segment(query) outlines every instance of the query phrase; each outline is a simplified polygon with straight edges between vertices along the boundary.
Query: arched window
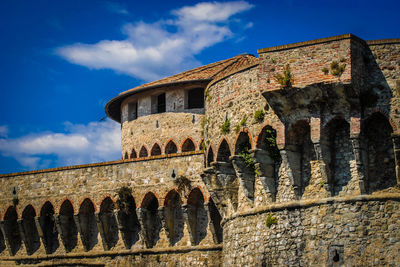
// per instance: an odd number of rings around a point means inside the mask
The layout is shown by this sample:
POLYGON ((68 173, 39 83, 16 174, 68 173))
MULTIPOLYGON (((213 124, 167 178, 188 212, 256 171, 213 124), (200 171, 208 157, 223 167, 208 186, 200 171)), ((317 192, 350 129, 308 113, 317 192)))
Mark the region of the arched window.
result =
POLYGON ((167 144, 165 148, 165 154, 172 154, 177 153, 177 147, 175 143, 171 140, 167 143, 167 144))
POLYGON ((183 214, 180 196, 175 190, 171 190, 167 195, 164 202, 164 211, 167 230, 167 234, 169 241, 170 245, 172 246, 178 242, 183 237, 184 223, 183 214))
POLYGON ((393 144, 391 136, 393 130, 386 117, 379 113, 373 113, 366 121, 362 128, 362 133, 366 142, 367 166, 366 166, 368 181, 368 189, 370 193, 394 186, 396 183, 395 164, 393 148, 393 144))
POLYGON ((199 188, 194 188, 189 194, 187 203, 188 223, 189 223, 188 228, 191 238, 192 245, 198 245, 205 237, 207 233, 208 217, 206 211, 204 207, 204 197, 199 188))
POLYGON ((224 138, 220 145, 217 154, 217 161, 222 162, 229 162, 229 158, 231 155, 230 149, 228 144, 226 140, 224 138))
POLYGON ((156 244, 159 239, 159 233, 161 229, 161 222, 160 218, 158 214, 158 201, 156 197, 153 193, 148 192, 145 196, 142 202, 141 209, 141 217, 143 228, 146 246, 148 248, 152 248, 156 244))
POLYGON ((10 247, 10 253, 12 256, 16 254, 21 247, 21 238, 19 233, 18 224, 17 219, 18 221, 18 216, 16 210, 14 206, 10 206, 7 210, 4 216, 4 229, 6 237, 9 241, 10 247))
POLYGON ((59 246, 57 229, 55 224, 54 209, 53 205, 48 201, 42 206, 39 219, 41 227, 43 234, 43 241, 46 251, 47 254, 51 254, 55 252, 59 246))
POLYGON ((125 159, 129 159, 128 152, 126 152, 124 158, 125 159))
POLYGON ((22 225, 26 240, 26 244, 27 255, 31 255, 39 249, 40 245, 40 238, 38 233, 37 230, 35 222, 36 213, 32 205, 27 205, 23 211, 22 216, 22 225))
POLYGON ((142 147, 139 153, 139 158, 146 157, 148 156, 148 152, 145 146, 142 146, 142 147))
POLYGON ((62 204, 60 208, 59 216, 59 220, 61 231, 60 235, 62 239, 66 252, 69 252, 76 247, 78 240, 78 238, 77 233, 78 233, 76 225, 73 217, 74 215, 74 209, 71 202, 69 200, 65 200, 62 204))
POLYGON ((193 142, 190 138, 187 138, 184 142, 182 146, 182 152, 196 151, 195 150, 195 146, 193 142))
POLYGON ((131 159, 136 158, 137 158, 137 156, 136 152, 134 148, 132 148, 130 157, 131 159))
POLYGON ((242 153, 248 153, 249 150, 251 150, 251 146, 250 139, 248 133, 244 132, 240 132, 240 133, 237 139, 235 149, 235 154, 238 155, 242 153))
POLYGON ((126 249, 130 249, 132 245, 136 243, 139 239, 140 225, 137 215, 136 210, 136 206, 135 201, 131 193, 131 189, 127 187, 122 187, 118 192, 118 197, 117 202, 119 209, 118 213, 118 217, 121 227, 122 225, 121 233, 126 249))
POLYGON ((210 146, 208 151, 207 158, 207 167, 208 167, 212 166, 210 165, 212 161, 213 163, 214 159, 214 155, 212 147, 210 146))
POLYGON ((268 152, 270 156, 275 162, 276 163, 280 163, 281 159, 280 153, 276 142, 277 137, 277 133, 276 130, 271 127, 272 126, 266 125, 262 130, 258 137, 257 142, 257 148, 262 149, 268 152))
POLYGON ((118 227, 117 222, 114 215, 114 204, 110 197, 106 197, 102 202, 100 206, 100 208, 99 219, 100 219, 103 231, 103 237, 106 245, 106 249, 108 250, 116 245, 118 241, 118 227))
POLYGON ((155 143, 152 148, 151 151, 151 156, 161 155, 161 150, 160 146, 156 143, 155 143))
POLYGON ((95 213, 94 215, 95 209, 93 204, 90 199, 86 198, 82 203, 79 210, 80 233, 81 238, 85 251, 91 250, 98 242, 97 236, 98 234, 98 230, 96 222, 95 213))

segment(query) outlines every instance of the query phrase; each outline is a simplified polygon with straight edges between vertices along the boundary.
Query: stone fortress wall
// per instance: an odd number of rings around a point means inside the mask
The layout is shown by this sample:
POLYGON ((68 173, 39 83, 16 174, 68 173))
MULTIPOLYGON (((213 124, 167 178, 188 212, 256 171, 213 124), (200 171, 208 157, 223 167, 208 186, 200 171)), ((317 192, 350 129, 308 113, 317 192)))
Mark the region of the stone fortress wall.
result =
POLYGON ((49 264, 73 264, 179 266, 345 266, 396 265, 400 247, 399 217, 400 193, 399 183, 400 135, 399 101, 400 93, 400 40, 391 39, 366 42, 352 35, 344 35, 259 50, 259 59, 214 76, 204 86, 205 109, 187 109, 187 88, 176 87, 146 91, 126 98, 121 103, 122 143, 122 161, 0 176, 2 194, 0 201, 0 263, 49 264), (279 85, 277 76, 283 74, 287 64, 293 77, 291 86, 279 85), (155 98, 165 91, 165 112, 155 112, 155 98), (132 197, 121 203, 120 188, 132 189, 132 197), (17 196, 19 203, 14 207, 12 203, 17 196), (141 154, 142 147, 146 147, 147 155, 141 154))

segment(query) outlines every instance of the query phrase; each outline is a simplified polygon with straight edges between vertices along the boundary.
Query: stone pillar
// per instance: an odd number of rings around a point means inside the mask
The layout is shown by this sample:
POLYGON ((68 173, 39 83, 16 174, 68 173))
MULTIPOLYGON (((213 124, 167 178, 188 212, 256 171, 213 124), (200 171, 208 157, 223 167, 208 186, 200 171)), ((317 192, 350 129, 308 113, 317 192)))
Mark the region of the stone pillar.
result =
POLYGON ((41 223, 41 217, 35 217, 35 222, 36 228, 38 232, 38 234, 40 238, 41 239, 44 246, 45 250, 47 254, 49 253, 48 250, 49 250, 48 245, 45 238, 41 223))
POLYGON ((8 240, 8 235, 6 233, 5 221, 0 221, 0 229, 2 232, 5 242, 8 252, 9 250, 9 255, 12 256, 13 256, 13 253, 11 244, 9 238, 8 240))
POLYGON ((60 217, 62 215, 56 214, 58 215, 54 215, 55 219, 55 224, 61 240, 62 245, 63 244, 65 251, 69 252, 66 244, 65 241, 67 237, 65 235, 62 229, 60 217))
POLYGON ((107 242, 106 237, 104 233, 104 229, 102 220, 99 212, 96 212, 95 214, 97 229, 98 227, 98 233, 99 231, 102 242, 103 249, 106 251, 110 249, 107 242))
POLYGON ((350 119, 350 138, 352 145, 357 168, 357 173, 359 184, 360 194, 366 194, 368 190, 367 185, 367 178, 365 173, 363 156, 363 152, 361 138, 361 121, 360 114, 354 111, 350 119))
POLYGON ((140 237, 144 243, 147 248, 151 248, 152 246, 152 245, 148 237, 149 235, 147 227, 145 222, 147 218, 146 219, 146 214, 147 210, 144 208, 137 208, 137 214, 139 222, 141 226, 140 237))
POLYGON ((397 182, 398 185, 400 185, 400 135, 394 135, 392 136, 394 152, 395 160, 395 170, 397 182))
POLYGON ((129 245, 127 244, 125 234, 125 230, 126 230, 122 224, 120 217, 120 213, 123 211, 118 210, 114 210, 113 212, 115 219, 117 223, 118 230, 121 235, 121 238, 123 242, 126 249, 130 249, 129 245))
POLYGON ((252 168, 252 166, 247 166, 242 156, 236 155, 230 157, 230 159, 234 168, 236 175, 239 179, 239 183, 245 196, 252 201, 254 200, 254 190, 255 176, 255 172, 252 168))
POLYGON ((74 214, 74 216, 73 216, 77 229, 79 235, 83 245, 84 251, 86 252, 88 251, 87 244, 88 243, 83 234, 82 233, 82 229, 81 227, 79 214, 74 214))
POLYGON ((215 180, 216 184, 220 185, 220 188, 215 190, 223 201, 226 208, 225 216, 227 212, 236 212, 238 205, 238 196, 239 182, 237 178, 235 170, 231 163, 221 162, 214 162, 210 164, 214 170, 215 174, 215 180))
POLYGON ((282 162, 288 164, 287 173, 287 174, 292 185, 295 194, 298 199, 301 197, 301 185, 302 187, 301 179, 301 175, 300 156, 298 152, 297 153, 295 149, 292 149, 292 145, 286 145, 286 147, 285 148, 280 150, 280 154, 282 159, 282 162))
POLYGON ((188 231, 189 235, 189 238, 192 246, 194 246, 196 243, 196 233, 195 229, 192 229, 192 225, 190 222, 189 213, 188 209, 190 209, 190 206, 186 204, 184 204, 183 206, 182 204, 183 215, 185 223, 187 226, 188 231))
POLYGON ((27 254, 30 254, 31 248, 31 247, 28 241, 23 224, 23 219, 19 219, 17 222, 18 224, 19 233, 23 242, 25 245, 26 250, 27 254))
POLYGON ((275 161, 271 158, 269 152, 261 149, 255 149, 250 151, 253 159, 255 163, 255 169, 265 191, 265 192, 271 196, 272 201, 275 201, 276 193, 275 165, 275 161))
POLYGON ((158 211, 158 216, 160 217, 162 229, 164 229, 165 232, 169 242, 171 241, 170 232, 170 230, 166 221, 165 214, 165 208, 166 207, 162 206, 160 208, 159 206, 157 213, 158 211))

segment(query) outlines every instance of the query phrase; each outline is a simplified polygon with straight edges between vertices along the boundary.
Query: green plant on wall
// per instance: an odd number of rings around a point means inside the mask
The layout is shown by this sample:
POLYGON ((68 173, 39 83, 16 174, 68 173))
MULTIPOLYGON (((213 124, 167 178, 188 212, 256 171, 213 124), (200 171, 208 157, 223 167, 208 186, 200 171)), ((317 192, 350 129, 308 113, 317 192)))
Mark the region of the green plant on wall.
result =
POLYGON ((264 135, 266 147, 266 149, 269 153, 269 155, 273 158, 275 162, 280 162, 281 160, 281 156, 279 150, 277 146, 276 135, 277 137, 276 131, 271 127, 266 127, 264 131, 265 135, 264 135))
POLYGON ((330 67, 332 76, 333 75, 339 77, 343 74, 344 70, 345 70, 346 64, 340 64, 336 61, 332 61, 330 67))
POLYGON ((263 121, 264 120, 265 112, 264 110, 260 109, 256 111, 254 115, 254 120, 259 123, 263 121))
POLYGON ((281 88, 283 88, 292 87, 293 81, 294 81, 293 76, 291 73, 289 64, 287 64, 284 70, 283 74, 277 74, 274 76, 277 81, 281 86, 281 88))
POLYGON ((132 196, 132 189, 126 186, 123 186, 117 191, 118 197, 117 201, 116 199, 116 204, 119 209, 124 212, 128 214, 129 214, 131 210, 135 210, 134 201, 133 197, 132 196))
POLYGON ((247 118, 248 117, 243 117, 239 124, 241 127, 245 127, 246 126, 247 118))
POLYGON ((320 70, 326 75, 329 73, 329 69, 325 67, 320 70))
POLYGON ((178 192, 185 192, 185 190, 186 188, 188 192, 189 191, 191 190, 191 181, 185 176, 181 176, 183 175, 179 176, 175 179, 173 181, 174 183, 177 187, 178 192))
POLYGON ((230 120, 228 119, 226 119, 224 123, 221 126, 221 133, 225 135, 226 134, 230 132, 230 120))
POLYGON ((271 211, 270 213, 268 213, 266 220, 266 226, 269 228, 273 225, 278 223, 278 220, 277 219, 271 211))
POLYGON ((240 125, 236 125, 234 130, 236 134, 239 133, 241 128, 240 125))

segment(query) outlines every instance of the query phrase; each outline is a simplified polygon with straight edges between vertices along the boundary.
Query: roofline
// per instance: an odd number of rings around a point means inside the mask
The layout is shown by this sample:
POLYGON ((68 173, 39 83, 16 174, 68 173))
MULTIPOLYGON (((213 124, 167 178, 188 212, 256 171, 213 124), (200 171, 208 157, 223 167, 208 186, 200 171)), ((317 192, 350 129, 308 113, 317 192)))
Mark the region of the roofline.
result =
POLYGON ((123 100, 125 100, 127 97, 150 90, 177 85, 187 84, 194 83, 208 83, 203 85, 205 88, 207 85, 212 79, 194 79, 196 80, 177 81, 160 84, 152 85, 136 89, 137 90, 130 90, 123 92, 110 100, 106 103, 105 107, 105 111, 106 115, 115 121, 121 123, 121 118, 115 117, 111 114, 110 110, 110 106, 115 103, 118 102, 121 104, 123 100))

